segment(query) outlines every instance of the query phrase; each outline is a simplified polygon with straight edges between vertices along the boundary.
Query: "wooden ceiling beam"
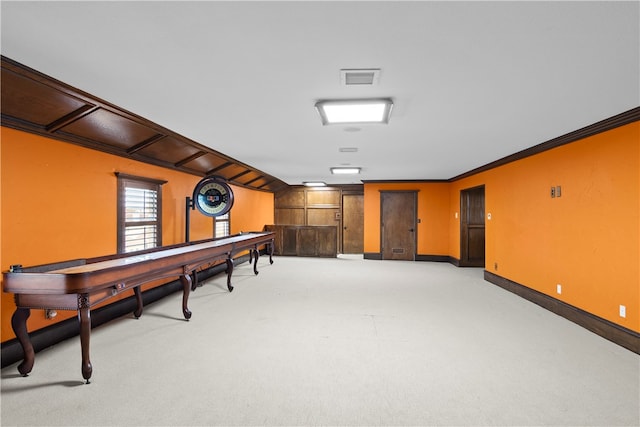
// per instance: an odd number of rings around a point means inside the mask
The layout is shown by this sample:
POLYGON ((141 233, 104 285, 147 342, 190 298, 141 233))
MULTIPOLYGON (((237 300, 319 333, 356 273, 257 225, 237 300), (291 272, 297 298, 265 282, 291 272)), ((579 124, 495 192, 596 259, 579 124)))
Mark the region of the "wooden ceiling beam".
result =
POLYGON ((87 104, 72 112, 58 119, 46 126, 45 130, 52 133, 74 122, 79 119, 96 111, 100 108, 94 105, 87 104))
POLYGON ((254 182, 256 181, 264 178, 264 175, 259 175, 259 176, 245 183, 244 185, 249 185, 254 182))
POLYGON ((230 178, 229 177, 229 181, 233 181, 251 172, 252 171, 248 169, 230 178))
POLYGON ((128 154, 132 154, 153 144, 157 142, 166 137, 166 135, 158 134, 157 134, 152 137, 151 137, 144 141, 128 149, 127 152, 128 154))
POLYGON ((176 163, 175 164, 176 167, 180 167, 194 160, 207 154, 205 151, 200 151, 186 158, 181 160, 176 163))
POLYGON ((209 170, 206 174, 207 175, 211 175, 217 172, 234 164, 235 163, 230 162, 226 162, 221 165, 213 169, 209 170))

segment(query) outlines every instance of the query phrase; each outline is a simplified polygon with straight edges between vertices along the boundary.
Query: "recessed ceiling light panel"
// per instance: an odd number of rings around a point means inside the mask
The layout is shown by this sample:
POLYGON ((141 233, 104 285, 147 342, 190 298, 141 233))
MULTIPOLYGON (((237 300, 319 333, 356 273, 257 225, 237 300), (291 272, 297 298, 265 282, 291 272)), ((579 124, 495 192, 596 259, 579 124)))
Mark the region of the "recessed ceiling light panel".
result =
POLYGON ((360 167, 334 167, 330 168, 332 174, 359 174, 361 169, 360 167))
POLYGON ((393 104, 392 100, 388 98, 381 98, 379 99, 339 100, 328 100, 318 101, 315 106, 321 117, 323 125, 332 124, 359 123, 388 123, 393 104))

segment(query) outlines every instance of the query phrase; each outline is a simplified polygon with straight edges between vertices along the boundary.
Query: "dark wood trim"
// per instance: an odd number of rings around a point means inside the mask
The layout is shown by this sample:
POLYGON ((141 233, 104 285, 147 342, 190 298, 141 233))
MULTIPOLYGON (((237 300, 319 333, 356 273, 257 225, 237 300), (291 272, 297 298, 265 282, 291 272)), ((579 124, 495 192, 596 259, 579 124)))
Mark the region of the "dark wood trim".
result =
POLYGON ((548 150, 564 145, 635 122, 640 120, 640 106, 577 130, 536 145, 502 158, 466 172, 448 179, 420 180, 361 180, 365 184, 409 183, 449 183, 473 176, 479 173, 487 171, 521 159, 536 155, 548 150))
POLYGON ((131 180, 148 182, 149 183, 159 185, 163 185, 167 183, 169 181, 145 177, 138 176, 119 172, 115 172, 115 174, 118 178, 123 179, 127 179, 131 180))
POLYGON ((51 123, 45 127, 46 132, 55 132, 61 128, 97 110, 99 108, 96 106, 87 104, 75 111, 51 123))
POLYGON ((460 267, 460 261, 453 257, 446 255, 433 255, 424 254, 420 255, 416 255, 415 261, 426 262, 444 262, 449 263, 457 267, 460 267))
POLYGON ((542 152, 592 136, 597 134, 602 133, 633 122, 640 121, 640 107, 635 108, 593 124, 534 146, 510 155, 492 162, 449 179, 448 182, 452 182, 472 176, 500 166, 538 154, 542 152))
POLYGON ((382 260, 382 254, 381 252, 377 253, 370 253, 365 252, 363 255, 364 260, 365 259, 374 260, 382 260))
POLYGON ((628 329, 557 299, 485 270, 484 275, 485 280, 517 295, 577 324, 590 331, 629 350, 640 355, 640 333, 628 329))
POLYGON ((434 262, 450 262, 450 257, 446 255, 424 255, 416 254, 415 259, 415 261, 434 262))
POLYGON ((129 154, 133 154, 137 152, 138 151, 150 146, 163 139, 167 137, 165 136, 167 135, 157 134, 140 143, 134 146, 127 150, 125 151, 129 154))
POLYGON ((422 179, 418 180, 361 180, 365 184, 386 184, 391 183, 395 184, 400 183, 447 183, 450 181, 447 179, 422 179))
MULTIPOLYGON (((270 180, 256 188, 261 189, 265 187, 269 187, 275 180, 270 180)), ((272 191, 276 192, 279 191, 283 188, 288 188, 288 185, 284 186, 279 186, 274 190, 272 191)))
POLYGON ((245 183, 245 185, 248 185, 253 183, 254 182, 264 178, 264 175, 260 175, 255 178, 245 183))
POLYGON ((233 163, 231 162, 226 162, 222 164, 208 171, 207 170, 207 175, 211 175, 220 171, 221 170, 233 165, 233 163))
POLYGON ((175 163, 176 168, 177 167, 181 167, 186 164, 190 162, 207 154, 205 151, 199 151, 194 154, 190 156, 175 163))
POLYGON ((234 181, 243 176, 253 171, 250 170, 246 170, 236 175, 229 178, 230 181, 234 181))
MULTIPOLYGON (((416 255, 415 261, 426 262, 447 262, 457 267, 459 266, 459 260, 453 257, 445 255, 430 255, 424 254, 422 255, 416 255)), ((382 252, 376 253, 366 252, 362 255, 364 259, 375 260, 382 260, 382 252)))

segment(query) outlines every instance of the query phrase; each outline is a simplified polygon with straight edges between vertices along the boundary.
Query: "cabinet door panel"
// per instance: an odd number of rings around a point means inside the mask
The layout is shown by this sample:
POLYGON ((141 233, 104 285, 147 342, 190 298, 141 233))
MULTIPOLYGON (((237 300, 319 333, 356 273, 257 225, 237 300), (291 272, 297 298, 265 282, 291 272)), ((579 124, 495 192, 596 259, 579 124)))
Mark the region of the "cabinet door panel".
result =
POLYGON ((337 229, 335 227, 318 229, 317 230, 317 239, 316 237, 317 245, 317 256, 324 257, 335 257, 337 254, 337 237, 336 233, 337 229))
POLYGON ((317 246, 316 248, 317 238, 317 231, 312 228, 300 228, 297 235, 298 239, 297 244, 297 251, 299 256, 316 256, 317 252, 317 246))
POLYGON ((294 228, 284 227, 282 233, 282 239, 283 237, 282 246, 282 255, 297 255, 297 230, 294 228))

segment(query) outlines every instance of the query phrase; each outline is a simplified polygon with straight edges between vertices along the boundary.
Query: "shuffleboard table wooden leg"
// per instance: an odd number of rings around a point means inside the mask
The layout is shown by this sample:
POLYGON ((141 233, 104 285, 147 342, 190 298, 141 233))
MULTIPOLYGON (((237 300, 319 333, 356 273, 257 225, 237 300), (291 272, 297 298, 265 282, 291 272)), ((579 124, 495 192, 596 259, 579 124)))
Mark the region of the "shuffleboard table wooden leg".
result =
POLYGON ((259 256, 259 250, 256 246, 255 250, 250 250, 253 252, 255 252, 255 256, 253 268, 255 276, 256 275, 259 273, 257 269, 257 265, 259 256))
POLYGON ((198 286, 198 279, 197 270, 194 270, 192 274, 191 281, 192 279, 191 290, 191 291, 195 291, 198 286))
POLYGON ((270 264, 273 264, 273 258, 274 249, 275 243, 274 245, 274 240, 273 240, 266 245, 268 245, 269 257, 270 264))
POLYGON ((90 359, 90 343, 91 325, 90 306, 88 294, 78 294, 78 317, 80 325, 80 336, 82 360, 82 373, 83 377, 86 381, 86 384, 89 384, 92 373, 92 365, 90 359))
POLYGON ((140 286, 136 286, 134 289, 134 293, 136 298, 137 306, 136 310, 133 313, 136 318, 137 318, 141 317, 143 310, 143 304, 142 293, 140 289, 140 286))
POLYGON ((232 258, 230 254, 229 256, 226 260, 227 270, 226 269, 227 275, 227 286, 229 291, 232 292, 234 288, 231 283, 231 279, 234 267, 234 263, 232 258))
POLYGON ((35 355, 34 349, 28 334, 26 323, 30 315, 30 309, 18 307, 14 313, 11 320, 13 330, 19 342, 23 349, 24 357, 23 361, 18 365, 18 370, 22 376, 27 376, 31 371, 34 365, 35 355))
POLYGON ((181 275, 180 279, 183 285, 183 293, 182 308, 183 314, 186 320, 190 320, 192 313, 188 308, 188 300, 189 296, 192 286, 192 280, 190 275, 187 271, 185 274, 181 275))

